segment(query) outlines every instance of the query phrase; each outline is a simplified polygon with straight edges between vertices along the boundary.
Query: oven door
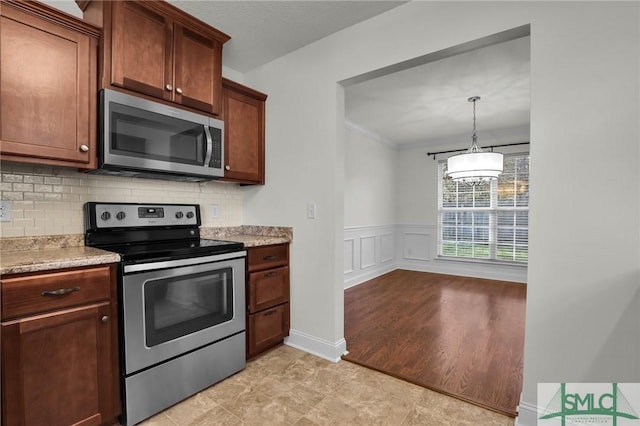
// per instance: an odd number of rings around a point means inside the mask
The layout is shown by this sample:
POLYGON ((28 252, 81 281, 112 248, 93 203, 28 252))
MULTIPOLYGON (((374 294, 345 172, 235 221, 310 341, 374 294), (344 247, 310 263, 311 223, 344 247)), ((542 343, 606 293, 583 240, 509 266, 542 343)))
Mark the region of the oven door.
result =
POLYGON ((245 330, 244 304, 245 261, 246 251, 232 253, 160 262, 125 265, 122 282, 122 316, 124 335, 124 373, 128 375, 190 351, 216 342, 245 330))

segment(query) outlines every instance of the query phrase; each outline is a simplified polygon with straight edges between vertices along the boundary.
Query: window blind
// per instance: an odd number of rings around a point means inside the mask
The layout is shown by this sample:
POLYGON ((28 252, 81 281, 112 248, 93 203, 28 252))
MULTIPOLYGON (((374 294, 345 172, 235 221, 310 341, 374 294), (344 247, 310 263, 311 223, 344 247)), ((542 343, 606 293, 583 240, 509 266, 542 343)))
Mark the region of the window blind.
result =
POLYGON ((503 172, 497 180, 473 186, 455 182, 446 177, 446 160, 438 163, 438 239, 439 255, 449 257, 472 258, 524 263, 528 261, 528 221, 529 199, 529 154, 513 154, 504 156, 503 172))

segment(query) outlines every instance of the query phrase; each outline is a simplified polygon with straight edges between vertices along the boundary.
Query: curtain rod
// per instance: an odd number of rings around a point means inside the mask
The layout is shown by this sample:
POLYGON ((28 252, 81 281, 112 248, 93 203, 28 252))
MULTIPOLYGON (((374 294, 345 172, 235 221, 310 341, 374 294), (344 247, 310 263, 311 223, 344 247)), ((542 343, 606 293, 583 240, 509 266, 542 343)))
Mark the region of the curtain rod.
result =
MULTIPOLYGON (((486 149, 490 149, 492 153, 494 148, 503 147, 523 145, 528 145, 531 143, 529 142, 517 142, 519 143, 514 143, 495 145, 491 145, 484 147, 481 148, 486 149)), ((436 155, 441 154, 467 151, 466 147, 465 149, 448 150, 444 151, 431 152, 427 152, 426 155, 429 156, 433 156, 434 161, 436 159, 436 155)))

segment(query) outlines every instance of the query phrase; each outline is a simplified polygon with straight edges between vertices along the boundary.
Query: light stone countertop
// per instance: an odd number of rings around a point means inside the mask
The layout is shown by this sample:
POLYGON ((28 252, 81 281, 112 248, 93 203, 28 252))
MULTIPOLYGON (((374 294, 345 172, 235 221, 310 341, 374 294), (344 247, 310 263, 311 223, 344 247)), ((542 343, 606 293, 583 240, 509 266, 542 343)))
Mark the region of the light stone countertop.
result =
POLYGON ((0 254, 0 275, 42 271, 103 264, 120 262, 120 257, 118 254, 101 250, 91 247, 80 246, 78 247, 50 248, 30 250, 21 250, 7 251, 3 250, 0 254))
MULTIPOLYGON (((90 247, 84 246, 84 238, 82 234, 72 235, 59 235, 11 238, 2 239, 0 249, 0 275, 42 271, 95 265, 119 262, 121 258, 118 254, 90 247)), ((254 247, 275 244, 290 243, 292 239, 292 228, 282 227, 256 226, 239 226, 223 228, 201 228, 201 238, 218 239, 241 242, 247 247, 254 247)))
POLYGON ((200 228, 201 238, 226 240, 231 241, 242 242, 246 248, 267 245, 289 243, 292 241, 292 228, 282 227, 254 226, 248 226, 244 225, 239 227, 221 228, 200 228))

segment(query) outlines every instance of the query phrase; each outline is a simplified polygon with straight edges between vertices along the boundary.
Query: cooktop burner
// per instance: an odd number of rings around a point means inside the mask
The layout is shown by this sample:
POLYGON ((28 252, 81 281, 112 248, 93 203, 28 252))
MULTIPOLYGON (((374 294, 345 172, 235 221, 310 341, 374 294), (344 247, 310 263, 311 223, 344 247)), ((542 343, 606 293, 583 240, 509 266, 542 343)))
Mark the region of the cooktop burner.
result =
POLYGON ((225 253, 243 250, 243 243, 223 240, 201 239, 199 229, 201 223, 200 206, 188 204, 148 204, 126 203, 102 203, 90 202, 85 205, 85 245, 119 253, 124 262, 134 262, 156 260, 165 260, 225 253))

